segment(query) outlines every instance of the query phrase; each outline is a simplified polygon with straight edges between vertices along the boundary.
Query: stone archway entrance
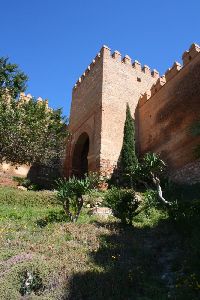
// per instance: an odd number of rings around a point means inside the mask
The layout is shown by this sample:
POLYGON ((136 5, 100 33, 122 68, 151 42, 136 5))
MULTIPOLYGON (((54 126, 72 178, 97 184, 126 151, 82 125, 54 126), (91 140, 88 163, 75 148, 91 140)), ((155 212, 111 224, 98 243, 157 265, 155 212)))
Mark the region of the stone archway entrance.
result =
POLYGON ((75 145, 72 160, 72 175, 76 176, 76 177, 80 178, 84 177, 84 174, 88 173, 88 162, 89 144, 89 137, 87 133, 85 132, 79 136, 79 137, 75 145))

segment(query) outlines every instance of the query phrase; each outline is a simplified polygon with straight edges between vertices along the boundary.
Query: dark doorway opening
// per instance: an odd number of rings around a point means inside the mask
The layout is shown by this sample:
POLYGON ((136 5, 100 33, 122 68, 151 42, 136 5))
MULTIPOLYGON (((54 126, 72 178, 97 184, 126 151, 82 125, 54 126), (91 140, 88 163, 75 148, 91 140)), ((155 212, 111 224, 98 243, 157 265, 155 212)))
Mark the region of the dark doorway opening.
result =
POLYGON ((82 133, 79 137, 76 143, 74 150, 72 161, 72 175, 73 175, 79 178, 83 178, 86 173, 88 173, 88 161, 89 143, 89 137, 87 133, 82 133))

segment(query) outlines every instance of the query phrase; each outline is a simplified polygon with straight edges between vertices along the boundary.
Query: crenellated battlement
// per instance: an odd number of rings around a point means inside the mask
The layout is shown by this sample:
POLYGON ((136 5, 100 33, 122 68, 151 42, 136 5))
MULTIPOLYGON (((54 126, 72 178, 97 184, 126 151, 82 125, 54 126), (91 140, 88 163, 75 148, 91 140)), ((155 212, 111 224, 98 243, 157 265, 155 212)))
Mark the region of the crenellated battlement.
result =
POLYGON ((140 107, 152 97, 166 84, 174 77, 189 63, 199 54, 200 54, 200 46, 196 44, 193 43, 190 47, 189 50, 185 51, 182 56, 183 63, 183 67, 180 63, 176 62, 175 61, 171 68, 168 69, 163 76, 159 77, 155 84, 154 83, 150 90, 146 91, 143 95, 142 94, 139 100, 139 107, 140 107))
MULTIPOLYGON (((135 133, 137 152, 140 157, 149 152, 153 152, 159 154, 161 158, 165 160, 170 176, 176 170, 179 174, 181 168, 196 159, 192 149, 199 145, 200 137, 193 137, 188 134, 188 129, 199 119, 200 107, 199 97, 200 93, 200 46, 192 44, 189 49, 183 53, 183 63, 175 62, 160 76, 157 70, 151 70, 148 65, 143 65, 138 61, 133 59, 128 55, 122 55, 118 50, 112 51, 108 46, 103 46, 99 52, 78 80, 73 90, 69 124, 69 129, 71 136, 67 147, 66 170, 67 176, 77 175, 81 176, 87 172, 97 172, 111 176, 120 164, 121 150, 123 145, 124 131, 124 125, 126 121, 126 107, 128 102, 130 108, 130 112, 135 122, 135 133)), ((185 181, 185 172, 182 177, 185 181)))
POLYGON ((142 73, 150 77, 157 78, 159 78, 159 73, 156 69, 151 70, 149 66, 146 65, 142 66, 140 62, 136 60, 132 61, 131 57, 127 55, 126 54, 123 58, 121 54, 118 50, 116 50, 112 53, 110 48, 108 46, 104 45, 96 56, 91 63, 84 72, 79 78, 74 86, 74 90, 75 89, 82 83, 85 78, 95 66, 100 59, 104 57, 105 58, 111 58, 115 61, 122 64, 132 68, 137 71, 142 73))
MULTIPOLYGON (((28 103, 33 97, 30 93, 26 95, 24 92, 21 92, 19 98, 19 102, 23 103, 24 102, 28 103)), ((40 106, 40 104, 44 103, 47 109, 52 109, 48 107, 48 101, 47 99, 43 99, 40 97, 37 98, 37 102, 40 106)))
POLYGON ((183 64, 185 66, 187 64, 194 58, 199 54, 200 50, 200 46, 197 44, 193 43, 190 47, 189 50, 184 52, 182 56, 183 64))

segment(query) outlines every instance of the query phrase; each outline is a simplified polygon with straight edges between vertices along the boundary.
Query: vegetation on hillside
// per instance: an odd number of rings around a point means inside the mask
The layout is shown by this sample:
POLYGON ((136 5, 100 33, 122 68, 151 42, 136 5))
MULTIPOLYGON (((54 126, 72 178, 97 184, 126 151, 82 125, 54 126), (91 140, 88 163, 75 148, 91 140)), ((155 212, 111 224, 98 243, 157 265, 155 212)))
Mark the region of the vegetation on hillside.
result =
MULTIPOLYGON (((200 250, 200 202, 199 198, 200 186, 178 186, 162 176, 166 168, 165 164, 156 153, 147 153, 141 158, 137 158, 135 148, 134 123, 127 104, 123 146, 121 153, 120 178, 119 182, 104 192, 99 191, 103 178, 94 173, 86 175, 82 180, 74 177, 67 180, 63 178, 57 179, 57 191, 32 191, 37 187, 28 180, 15 177, 16 181, 29 189, 28 191, 21 191, 14 188, 0 188, 0 297, 5 300, 26 299, 42 299, 95 300, 108 299, 112 300, 130 299, 143 300, 170 299, 185 300, 189 298, 195 300, 200 299, 200 265, 199 260, 200 250), (104 206, 111 208, 113 215, 105 218, 92 215, 93 209, 97 211, 99 206, 104 206)), ((0 66, 0 163, 5 160, 14 163, 44 164, 49 166, 61 157, 67 135, 65 120, 61 114, 61 110, 50 110, 42 103, 38 103, 33 99, 27 102, 18 98, 19 92, 25 89, 27 77, 15 65, 9 64, 7 59, 1 58, 0 66)))
POLYGON ((154 192, 148 191, 141 195, 144 200, 145 208, 133 220, 134 227, 122 227, 116 218, 112 217, 106 220, 88 215, 88 208, 84 207, 76 224, 70 223, 57 201, 55 192, 43 192, 21 191, 9 188, 0 188, 0 226, 1 230, 0 241, 1 246, 0 257, 0 294, 3 300, 13 299, 43 299, 50 300, 61 299, 78 300, 83 299, 94 300, 109 299, 113 300, 130 299, 181 299, 199 299, 200 295, 199 236, 200 225, 199 218, 199 186, 190 187, 182 186, 176 186, 165 183, 165 194, 174 204, 174 208, 166 209, 158 200, 154 192))

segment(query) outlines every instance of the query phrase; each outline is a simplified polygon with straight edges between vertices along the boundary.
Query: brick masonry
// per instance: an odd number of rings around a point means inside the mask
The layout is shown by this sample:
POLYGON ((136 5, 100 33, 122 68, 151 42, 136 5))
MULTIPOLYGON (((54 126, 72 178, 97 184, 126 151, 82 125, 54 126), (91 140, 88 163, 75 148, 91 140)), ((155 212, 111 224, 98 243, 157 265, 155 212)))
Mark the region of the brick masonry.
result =
POLYGON ((129 103, 136 125, 137 148, 141 155, 148 151, 159 153, 169 166, 170 172, 174 172, 195 161, 194 149, 199 142, 200 145, 200 138, 192 137, 189 131, 191 125, 200 118, 200 47, 194 44, 183 55, 183 67, 178 63, 174 63, 172 68, 168 69, 164 76, 159 77, 159 73, 155 70, 151 71, 147 65, 142 66, 138 61, 132 61, 128 55, 122 58, 121 54, 116 50, 113 54, 107 46, 103 46, 99 53, 79 79, 73 89, 69 129, 71 133, 71 138, 68 144, 65 165, 66 175, 71 175, 73 171, 73 156, 82 133, 87 133, 89 140, 88 166, 90 171, 98 171, 104 174, 110 175, 118 162, 122 146, 126 104, 129 103))
POLYGON ((181 183, 192 184, 200 182, 200 162, 199 160, 188 164, 179 169, 172 172, 170 176, 171 180, 175 182, 181 183))

